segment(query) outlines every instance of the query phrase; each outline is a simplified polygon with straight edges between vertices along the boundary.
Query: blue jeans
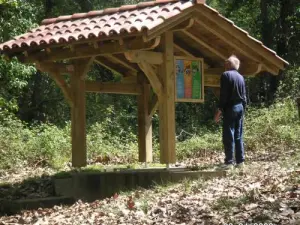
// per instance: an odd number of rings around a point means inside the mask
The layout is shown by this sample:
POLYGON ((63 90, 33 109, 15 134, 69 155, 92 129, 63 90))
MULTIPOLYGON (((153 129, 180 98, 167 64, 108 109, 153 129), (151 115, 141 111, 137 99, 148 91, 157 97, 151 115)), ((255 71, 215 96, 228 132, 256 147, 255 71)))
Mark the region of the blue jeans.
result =
POLYGON ((233 164, 234 162, 233 156, 234 154, 234 149, 235 151, 235 155, 236 163, 238 164, 244 162, 245 158, 244 154, 243 133, 243 124, 244 108, 242 104, 237 104, 224 110, 223 121, 223 143, 225 151, 225 164, 233 164))

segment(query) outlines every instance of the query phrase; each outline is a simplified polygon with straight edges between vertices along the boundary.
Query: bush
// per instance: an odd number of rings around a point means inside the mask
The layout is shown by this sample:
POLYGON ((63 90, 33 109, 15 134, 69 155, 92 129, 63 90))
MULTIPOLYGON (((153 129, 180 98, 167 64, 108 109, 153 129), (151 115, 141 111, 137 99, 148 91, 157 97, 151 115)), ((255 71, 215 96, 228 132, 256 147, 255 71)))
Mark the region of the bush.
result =
MULTIPOLYGON (((56 168, 62 168, 71 158, 70 122, 62 128, 49 124, 36 125, 30 127, 8 113, 0 112, 0 152, 1 156, 0 165, 0 169, 8 169, 25 166, 48 166, 56 168)), ((300 145, 300 125, 296 107, 293 100, 287 99, 281 102, 278 102, 270 107, 258 109, 252 108, 247 110, 245 124, 245 143, 246 151, 273 151, 278 150, 283 151, 297 149, 300 145)), ((121 163, 129 163, 136 162, 138 153, 136 135, 120 126, 113 121, 107 119, 101 123, 95 123, 87 128, 87 146, 88 158, 90 162, 102 162, 104 157, 106 162, 121 163)), ((177 143, 177 158, 181 160, 203 151, 222 151, 223 148, 221 138, 221 126, 202 126, 198 134, 193 136, 189 139, 177 143)), ((154 139, 154 158, 157 162, 159 158, 158 143, 154 139)))

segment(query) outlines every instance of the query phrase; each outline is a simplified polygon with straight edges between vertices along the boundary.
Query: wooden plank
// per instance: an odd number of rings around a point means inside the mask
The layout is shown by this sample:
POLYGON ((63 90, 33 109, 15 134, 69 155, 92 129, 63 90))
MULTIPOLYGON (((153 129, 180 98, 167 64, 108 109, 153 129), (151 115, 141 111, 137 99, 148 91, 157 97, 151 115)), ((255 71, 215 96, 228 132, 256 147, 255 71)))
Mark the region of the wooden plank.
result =
POLYGON ((158 52, 148 51, 129 51, 125 53, 125 55, 128 60, 132 62, 137 63, 145 62, 149 64, 154 64, 159 65, 157 64, 162 64, 163 60, 162 54, 158 52))
POLYGON ((138 97, 138 135, 139 157, 139 162, 151 162, 153 161, 152 150, 152 119, 148 114, 149 109, 150 89, 151 87, 144 74, 138 74, 138 81, 140 85, 142 88, 142 93, 138 97))
POLYGON ((184 30, 182 32, 196 42, 202 46, 206 48, 212 52, 216 55, 220 57, 220 58, 224 60, 228 58, 227 56, 219 51, 213 46, 209 44, 197 37, 193 34, 188 31, 184 30))
POLYGON ((175 145, 175 80, 174 59, 173 32, 166 32, 163 37, 162 47, 164 62, 159 68, 159 73, 161 78, 162 84, 164 88, 162 94, 160 99, 159 97, 159 128, 160 150, 160 162, 168 164, 176 162, 175 145))
POLYGON ((142 38, 124 41, 124 45, 121 45, 117 42, 100 43, 99 48, 95 48, 89 45, 77 46, 74 47, 74 53, 67 48, 61 49, 53 49, 49 55, 46 51, 42 51, 38 53, 34 53, 30 54, 30 52, 28 57, 21 56, 17 56, 20 61, 26 63, 33 63, 37 61, 54 61, 70 59, 87 58, 102 55, 122 53, 132 50, 149 50, 155 48, 159 43, 160 36, 148 42, 144 42, 142 38))
POLYGON ((86 92, 102 93, 119 94, 138 95, 140 95, 142 92, 142 86, 137 83, 127 83, 129 84, 123 83, 101 82, 95 81, 86 81, 86 92))
POLYGON ((226 30, 232 34, 235 38, 241 41, 247 45, 275 66, 276 66, 280 69, 284 69, 285 66, 284 63, 289 63, 285 61, 284 62, 278 58, 271 52, 263 48, 262 48, 261 44, 249 39, 253 39, 254 38, 248 36, 248 35, 235 25, 227 21, 219 16, 214 12, 205 6, 199 5, 198 5, 196 9, 197 10, 204 16, 215 23, 216 30, 217 29, 222 29, 226 30))
POLYGON ((70 81, 73 98, 73 106, 71 109, 71 123, 72 145, 72 167, 82 167, 86 166, 87 162, 86 141, 86 108, 85 85, 85 77, 92 62, 93 62, 93 58, 86 60, 74 60, 74 75, 72 76, 70 81))

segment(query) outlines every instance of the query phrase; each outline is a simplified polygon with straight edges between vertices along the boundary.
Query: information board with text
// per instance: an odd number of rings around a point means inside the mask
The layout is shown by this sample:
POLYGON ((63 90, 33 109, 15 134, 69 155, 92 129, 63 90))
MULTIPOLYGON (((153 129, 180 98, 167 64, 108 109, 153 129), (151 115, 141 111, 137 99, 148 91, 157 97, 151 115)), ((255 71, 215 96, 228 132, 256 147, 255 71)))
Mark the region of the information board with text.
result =
POLYGON ((175 85, 176 93, 176 102, 204 102, 204 90, 203 67, 203 59, 199 58, 181 57, 175 57, 175 72, 176 80, 175 78, 176 87, 175 85))

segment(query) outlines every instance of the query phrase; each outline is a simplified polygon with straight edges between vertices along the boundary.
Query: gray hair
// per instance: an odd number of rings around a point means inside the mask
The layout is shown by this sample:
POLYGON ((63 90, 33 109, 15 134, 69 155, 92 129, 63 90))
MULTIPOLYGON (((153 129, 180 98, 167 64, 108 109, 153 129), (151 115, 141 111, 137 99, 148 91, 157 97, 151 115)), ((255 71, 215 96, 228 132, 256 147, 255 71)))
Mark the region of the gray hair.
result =
POLYGON ((240 66, 240 60, 234 55, 230 56, 226 61, 226 62, 230 63, 231 69, 239 70, 240 66))

